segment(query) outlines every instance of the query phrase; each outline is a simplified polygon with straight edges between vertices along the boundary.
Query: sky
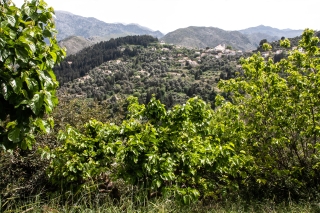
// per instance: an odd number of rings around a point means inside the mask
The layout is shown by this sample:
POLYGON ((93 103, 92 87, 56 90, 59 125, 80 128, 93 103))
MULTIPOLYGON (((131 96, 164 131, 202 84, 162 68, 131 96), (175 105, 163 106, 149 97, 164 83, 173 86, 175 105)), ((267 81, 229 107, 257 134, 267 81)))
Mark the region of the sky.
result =
MULTIPOLYGON (((125 23, 123 24, 135 23, 153 30, 159 30, 163 33, 167 33, 175 30, 179 28, 184 28, 190 26, 194 26, 217 27, 226 30, 239 30, 260 25, 269 26, 280 29, 301 29, 310 28, 316 30, 320 30, 320 15, 319 11, 320 5, 320 0, 89 0, 45 0, 49 6, 51 6, 56 10, 61 10, 70 12, 74 14, 86 17, 93 17, 108 23, 125 23)), ((25 0, 12 0, 17 6, 21 6, 25 0)))

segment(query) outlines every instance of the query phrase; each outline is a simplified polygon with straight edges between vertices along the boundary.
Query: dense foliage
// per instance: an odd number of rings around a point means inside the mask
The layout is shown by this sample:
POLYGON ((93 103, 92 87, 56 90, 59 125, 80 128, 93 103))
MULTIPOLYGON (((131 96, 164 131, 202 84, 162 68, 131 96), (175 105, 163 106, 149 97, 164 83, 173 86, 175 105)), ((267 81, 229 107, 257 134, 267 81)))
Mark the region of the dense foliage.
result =
POLYGON ((48 8, 44 1, 34 1, 23 4, 21 9, 13 5, 10 1, 6 1, 0 4, 0 84, 1 88, 0 93, 0 146, 7 148, 12 148, 18 146, 24 149, 30 148, 34 142, 34 134, 35 130, 39 129, 44 132, 48 132, 53 124, 53 119, 41 119, 45 114, 51 112, 58 101, 55 95, 58 83, 52 70, 53 66, 64 58, 65 52, 60 49, 54 36, 56 34, 55 27, 52 16, 53 14, 53 8, 48 8), (47 38, 48 44, 45 41, 47 38))
MULTIPOLYGON (((211 49, 205 49, 201 50, 182 48, 170 45, 163 45, 156 42, 145 47, 134 45, 122 45, 121 49, 136 50, 136 55, 132 56, 124 56, 118 59, 103 63, 87 72, 85 76, 66 83, 61 87, 60 92, 65 95, 81 96, 94 99, 100 101, 106 100, 111 107, 117 100, 125 99, 127 96, 132 95, 139 98, 139 103, 148 103, 153 93, 157 98, 169 108, 175 105, 184 103, 191 97, 198 96, 207 102, 214 106, 214 99, 217 93, 216 85, 219 79, 228 79, 234 77, 236 71, 240 69, 238 65, 241 54, 229 55, 227 54, 221 55, 211 49)), ((113 111, 118 111, 114 107, 113 111)))
POLYGON ((197 98, 192 98, 184 105, 176 105, 172 110, 166 111, 164 105, 154 98, 146 105, 138 104, 137 98, 129 98, 128 115, 127 119, 123 121, 121 125, 106 124, 93 120, 86 124, 84 134, 69 126, 59 137, 64 143, 62 147, 56 149, 53 154, 55 157, 51 163, 49 175, 56 184, 67 183, 79 184, 97 177, 103 173, 109 173, 113 180, 120 178, 133 185, 137 185, 154 193, 174 192, 187 203, 199 197, 201 190, 201 195, 219 196, 225 190, 236 186, 228 181, 228 177, 236 177, 243 166, 250 160, 242 150, 235 151, 233 138, 237 133, 227 133, 221 132, 221 127, 216 125, 216 120, 213 116, 214 112, 205 102, 197 98), (215 135, 219 134, 227 140, 222 143, 215 135))
POLYGON ((0 151, 0 169, 9 171, 0 175, 0 201, 6 200, 4 205, 0 204, 0 210, 14 197, 21 198, 41 188, 51 192, 72 190, 72 198, 80 194, 78 190, 92 190, 112 189, 120 200, 121 194, 111 182, 121 183, 133 189, 138 189, 146 193, 149 200, 156 195, 177 199, 189 205, 194 200, 218 200, 224 197, 243 198, 247 200, 268 198, 277 201, 283 199, 319 199, 320 163, 320 92, 320 62, 319 39, 312 30, 305 30, 296 50, 288 50, 291 41, 284 38, 279 42, 286 54, 274 61, 271 53, 272 45, 262 41, 261 46, 268 55, 254 54, 240 61, 242 68, 236 69, 239 55, 220 54, 209 49, 197 51, 158 43, 152 38, 147 36, 128 37, 99 44, 101 48, 108 46, 106 55, 101 54, 99 60, 87 58, 86 52, 95 51, 94 47, 78 54, 82 62, 66 61, 69 67, 74 63, 74 74, 60 75, 66 80, 75 78, 79 75, 84 77, 65 84, 60 90, 61 98, 60 107, 53 111, 56 102, 55 91, 58 86, 51 68, 64 57, 64 53, 52 38, 54 26, 50 19, 53 11, 41 0, 23 4, 22 9, 1 4, 1 28, 0 43, 3 47, 0 54, 1 76, 1 142, 5 147, 20 146, 10 152, 0 151), (52 111, 56 123, 54 130, 50 135, 36 135, 34 130, 39 129, 48 132, 52 118, 47 121, 41 119, 45 114, 52 111), (35 138, 38 142, 34 150, 21 150, 30 146, 35 138), (44 37, 49 37, 49 45, 44 42, 44 37), (105 104, 112 105, 110 112, 105 104), (104 55, 108 63, 102 63, 104 55), (72 101, 73 96, 81 97, 72 101), (114 55, 112 51, 120 52, 114 55))
MULTIPOLYGON (((199 197, 216 198, 226 195, 238 194, 250 198, 296 199, 307 198, 312 194, 316 199, 319 188, 319 157, 320 153, 319 138, 320 121, 319 104, 320 54, 318 46, 319 39, 313 36, 314 31, 306 29, 297 50, 290 52, 288 57, 275 64, 271 58, 265 60, 259 53, 241 61, 243 70, 237 78, 219 82, 219 86, 222 91, 226 92, 229 102, 219 95, 216 98, 216 109, 212 110, 207 104, 198 98, 192 98, 183 105, 177 105, 170 110, 166 110, 163 104, 154 98, 147 104, 138 104, 137 98, 129 98, 127 118, 120 125, 99 122, 94 119, 85 125, 85 130, 81 132, 71 127, 60 133, 59 139, 64 143, 52 153, 54 157, 50 166, 49 175, 54 183, 67 185, 80 184, 105 174, 114 179, 122 179, 126 182, 156 193, 172 192, 186 203, 199 197)), ((290 46, 287 39, 281 45, 290 46)))
MULTIPOLYGON (((251 178, 250 188, 256 183, 260 183, 261 189, 265 189, 272 195, 299 197, 305 193, 312 192, 316 194, 319 189, 319 121, 320 117, 319 110, 319 87, 320 69, 319 49, 317 45, 319 41, 319 37, 313 37, 313 30, 305 30, 299 43, 299 50, 290 51, 288 58, 275 63, 269 58, 267 62, 258 53, 242 61, 243 74, 241 77, 220 83, 221 88, 225 91, 230 92, 233 106, 241 112, 238 116, 245 122, 244 136, 245 141, 240 147, 246 147, 246 151, 254 158, 254 164, 248 168, 251 178)), ((289 47, 287 40, 281 44, 289 47)))
POLYGON ((107 122, 109 115, 107 107, 89 99, 70 99, 59 97, 59 104, 53 111, 52 116, 56 124, 49 134, 35 134, 35 140, 37 141, 32 148, 32 150, 22 150, 18 148, 12 152, 0 151, 0 171, 6 171, 0 173, 0 196, 2 200, 13 198, 15 198, 19 200, 26 199, 30 196, 36 195, 41 190, 48 192, 53 192, 57 189, 49 181, 46 172, 47 167, 50 162, 50 149, 55 149, 61 145, 59 141, 57 141, 57 135, 60 130, 64 130, 67 125, 69 125, 82 131, 85 123, 90 119, 98 119, 103 122, 107 122))
POLYGON ((158 41, 155 37, 144 35, 146 36, 132 36, 122 37, 115 39, 110 39, 109 41, 101 42, 90 47, 84 49, 79 52, 75 55, 71 55, 67 57, 60 65, 55 67, 54 70, 58 80, 60 83, 62 85, 67 82, 71 81, 77 78, 82 77, 90 70, 94 68, 107 61, 116 59, 120 57, 127 56, 133 56, 137 55, 137 49, 128 49, 121 50, 121 46, 126 44, 139 45, 146 47, 149 43, 158 41))

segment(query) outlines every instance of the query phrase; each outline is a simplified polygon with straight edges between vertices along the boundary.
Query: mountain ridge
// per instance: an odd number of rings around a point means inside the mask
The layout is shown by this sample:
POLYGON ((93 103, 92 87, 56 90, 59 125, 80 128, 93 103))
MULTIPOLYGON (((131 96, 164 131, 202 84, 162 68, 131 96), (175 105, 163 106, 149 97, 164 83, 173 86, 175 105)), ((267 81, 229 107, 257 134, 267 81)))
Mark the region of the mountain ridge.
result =
POLYGON ((251 27, 238 31, 244 34, 250 34, 259 33, 263 33, 268 35, 277 37, 279 40, 281 37, 285 37, 292 38, 298 36, 302 34, 303 30, 299 30, 285 29, 281 29, 275 28, 268 26, 263 25, 259 25, 255 27, 251 27))
POLYGON ((282 30, 262 25, 245 29, 237 31, 227 31, 219 28, 213 27, 202 27, 192 26, 184 28, 180 28, 167 34, 160 39, 166 42, 172 44, 195 48, 213 47, 221 44, 225 44, 233 48, 242 50, 247 51, 256 49, 262 39, 267 39, 269 42, 279 40, 282 36, 286 37, 291 38, 301 35, 303 31, 301 30, 292 30, 288 29, 282 30))
POLYGON ((71 36, 81 36, 87 38, 94 36, 104 37, 106 41, 111 38, 115 38, 130 35, 150 35, 158 38, 164 36, 160 31, 156 31, 148 30, 148 28, 143 26, 132 24, 127 25, 116 23, 107 23, 93 17, 85 17, 73 14, 67 11, 56 10, 55 13, 55 18, 56 28, 58 31, 57 39, 60 40, 67 38, 71 36))
POLYGON ((179 45, 188 47, 197 48, 213 47, 223 43, 232 47, 233 48, 242 50, 255 49, 255 46, 251 44, 250 40, 246 36, 241 33, 237 31, 226 31, 222 29, 213 27, 201 27, 192 26, 185 28, 181 28, 167 34, 160 39, 167 43, 179 45))
POLYGON ((228 31, 214 27, 207 27, 191 26, 184 28, 180 28, 165 35, 158 30, 154 31, 147 27, 132 23, 128 24, 118 23, 107 23, 92 17, 84 17, 70 13, 71 12, 58 10, 55 19, 58 32, 57 38, 61 46, 66 47, 68 55, 73 54, 82 49, 101 41, 106 41, 112 38, 116 38, 131 35, 150 35, 154 37, 159 38, 167 43, 188 47, 197 48, 214 47, 220 44, 225 44, 235 49, 246 51, 254 50, 258 47, 261 40, 266 39, 270 42, 278 40, 282 37, 292 38, 301 35, 302 30, 283 29, 283 30, 263 25, 248 28, 241 30, 228 31))

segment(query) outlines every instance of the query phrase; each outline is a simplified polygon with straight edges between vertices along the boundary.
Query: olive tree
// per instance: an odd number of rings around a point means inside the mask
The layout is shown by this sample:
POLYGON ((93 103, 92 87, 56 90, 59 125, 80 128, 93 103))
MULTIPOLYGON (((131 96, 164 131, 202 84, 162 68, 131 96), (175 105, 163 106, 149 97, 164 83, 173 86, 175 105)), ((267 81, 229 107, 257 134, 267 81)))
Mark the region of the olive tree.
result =
POLYGON ((54 10, 50 7, 42 0, 33 0, 30 2, 26 2, 19 8, 14 5, 11 1, 6 1, 0 0, 0 146, 7 149, 13 148, 18 146, 23 149, 31 148, 34 141, 34 133, 39 130, 48 133, 53 124, 53 120, 45 115, 51 112, 58 101, 55 93, 58 86, 58 83, 52 69, 54 65, 62 60, 65 55, 65 51, 60 48, 57 43, 55 26, 53 18, 54 10))

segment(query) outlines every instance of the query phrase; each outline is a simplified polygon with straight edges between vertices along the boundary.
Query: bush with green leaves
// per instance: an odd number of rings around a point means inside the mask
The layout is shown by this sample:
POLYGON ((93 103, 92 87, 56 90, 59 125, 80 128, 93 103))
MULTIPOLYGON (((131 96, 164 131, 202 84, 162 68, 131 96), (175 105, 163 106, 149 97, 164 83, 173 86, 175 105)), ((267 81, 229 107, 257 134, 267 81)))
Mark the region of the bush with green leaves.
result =
MULTIPOLYGON (((287 57, 275 64, 270 58, 266 61, 259 53, 241 61, 243 72, 238 78, 220 82, 220 88, 225 92, 229 93, 233 108, 239 112, 238 117, 244 122, 243 135, 243 143, 238 145, 253 157, 253 164, 245 170, 250 174, 245 187, 251 190, 252 196, 271 196, 299 198, 319 191, 320 172, 320 148, 319 142, 320 134, 320 53, 318 45, 319 38, 315 37, 312 30, 306 29, 303 34, 297 50, 289 51, 287 57)), ((285 48, 290 46, 289 39, 280 42, 285 48)), ((224 119, 229 119, 227 115, 224 119)))
POLYGON ((51 132, 48 134, 35 134, 36 143, 33 145, 32 150, 22 150, 18 148, 14 149, 12 152, 0 150, 0 171, 7 171, 0 173, 0 195, 5 203, 7 199, 11 199, 13 197, 21 199, 41 193, 48 192, 52 192, 52 184, 49 182, 46 170, 50 162, 50 155, 49 150, 57 147, 61 145, 57 139, 57 134, 59 130, 64 129, 68 124, 80 130, 84 129, 84 124, 90 119, 96 118, 104 122, 109 121, 109 109, 104 105, 98 104, 91 99, 71 99, 64 97, 59 97, 59 102, 58 106, 54 108, 52 115, 55 125, 51 132))
POLYGON ((151 193, 163 193, 170 192, 174 193, 186 203, 201 196, 212 195, 212 191, 227 192, 227 188, 237 187, 236 184, 231 184, 227 181, 228 177, 238 177, 240 169, 251 159, 242 152, 235 151, 232 139, 223 143, 217 136, 231 138, 235 133, 224 133, 221 126, 213 119, 214 111, 205 102, 198 98, 192 98, 183 105, 177 105, 172 109, 167 111, 162 103, 154 98, 146 105, 139 104, 136 98, 130 97, 128 101, 128 117, 118 126, 114 124, 106 124, 93 120, 86 124, 86 129, 84 133, 79 132, 70 126, 60 133, 60 139, 63 145, 52 152, 54 157, 50 166, 49 174, 55 183, 76 184, 83 183, 88 180, 96 179, 103 173, 109 174, 111 178, 116 179, 120 178, 131 184, 147 190, 151 193))
POLYGON ((53 18, 54 10, 41 0, 34 0, 23 4, 21 9, 17 7, 10 1, 1 1, 0 8, 0 110, 0 146, 9 149, 17 146, 23 149, 30 148, 34 142, 34 131, 39 130, 47 133, 53 125, 53 120, 49 118, 43 119, 44 115, 51 112, 58 101, 55 95, 58 83, 52 70, 53 66, 64 58, 65 52, 58 45, 55 36, 56 32, 53 18))

